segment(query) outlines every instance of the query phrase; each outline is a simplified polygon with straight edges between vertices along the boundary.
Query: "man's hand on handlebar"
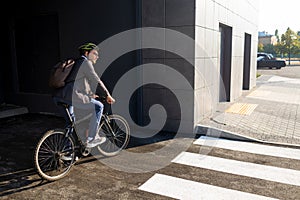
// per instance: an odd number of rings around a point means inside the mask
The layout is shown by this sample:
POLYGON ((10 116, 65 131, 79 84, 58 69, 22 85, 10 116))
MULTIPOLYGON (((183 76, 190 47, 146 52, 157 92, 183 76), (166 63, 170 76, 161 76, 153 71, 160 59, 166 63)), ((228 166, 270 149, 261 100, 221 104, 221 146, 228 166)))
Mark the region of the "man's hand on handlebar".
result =
POLYGON ((108 95, 106 98, 107 103, 112 104, 116 101, 115 100, 112 96, 108 95))
POLYGON ((112 104, 115 103, 115 99, 110 95, 106 96, 106 97, 102 95, 101 96, 96 94, 94 94, 90 97, 93 98, 103 103, 106 101, 108 104, 112 104))

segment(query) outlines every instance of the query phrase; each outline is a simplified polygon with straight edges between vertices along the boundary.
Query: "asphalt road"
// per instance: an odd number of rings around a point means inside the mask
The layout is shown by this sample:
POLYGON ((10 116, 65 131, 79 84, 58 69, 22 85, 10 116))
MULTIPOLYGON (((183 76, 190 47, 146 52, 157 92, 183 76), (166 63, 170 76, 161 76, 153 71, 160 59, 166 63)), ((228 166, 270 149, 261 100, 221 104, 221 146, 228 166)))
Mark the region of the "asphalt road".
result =
POLYGON ((293 65, 284 67, 280 69, 269 69, 265 68, 259 69, 257 71, 258 74, 269 75, 274 75, 286 77, 291 78, 300 78, 300 64, 298 65, 293 65))

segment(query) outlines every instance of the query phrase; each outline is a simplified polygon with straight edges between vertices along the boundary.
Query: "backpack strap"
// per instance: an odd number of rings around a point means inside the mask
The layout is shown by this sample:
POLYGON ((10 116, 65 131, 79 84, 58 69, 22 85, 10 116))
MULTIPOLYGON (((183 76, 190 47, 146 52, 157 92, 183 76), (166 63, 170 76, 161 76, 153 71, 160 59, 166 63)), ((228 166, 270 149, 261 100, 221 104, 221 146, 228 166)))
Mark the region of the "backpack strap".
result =
POLYGON ((79 69, 84 60, 81 56, 80 58, 74 59, 73 59, 75 62, 73 67, 71 71, 67 77, 65 81, 66 84, 72 82, 76 81, 75 80, 79 69))

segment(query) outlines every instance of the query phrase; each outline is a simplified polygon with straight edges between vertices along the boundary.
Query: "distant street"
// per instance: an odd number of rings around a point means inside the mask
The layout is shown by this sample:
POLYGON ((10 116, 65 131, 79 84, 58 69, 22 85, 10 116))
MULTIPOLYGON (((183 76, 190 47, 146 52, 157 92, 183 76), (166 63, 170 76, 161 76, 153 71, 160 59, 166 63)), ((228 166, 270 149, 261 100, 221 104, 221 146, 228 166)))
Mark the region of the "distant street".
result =
MULTIPOLYGON (((266 68, 262 69, 258 69, 257 72, 258 74, 265 75, 274 75, 286 77, 291 78, 299 78, 300 80, 300 63, 291 63, 294 65, 284 67, 278 70, 276 69, 268 69, 266 68)), ((286 63, 288 64, 288 60, 286 63)))

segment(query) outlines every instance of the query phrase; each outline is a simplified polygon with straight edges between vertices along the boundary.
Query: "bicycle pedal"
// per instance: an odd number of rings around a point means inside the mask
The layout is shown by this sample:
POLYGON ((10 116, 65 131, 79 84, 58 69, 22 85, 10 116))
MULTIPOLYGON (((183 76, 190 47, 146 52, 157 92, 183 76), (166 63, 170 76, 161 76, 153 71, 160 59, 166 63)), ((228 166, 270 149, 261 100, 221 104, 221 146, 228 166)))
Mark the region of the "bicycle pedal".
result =
POLYGON ((90 154, 91 150, 91 148, 85 148, 83 152, 82 153, 83 156, 88 156, 90 154))

